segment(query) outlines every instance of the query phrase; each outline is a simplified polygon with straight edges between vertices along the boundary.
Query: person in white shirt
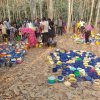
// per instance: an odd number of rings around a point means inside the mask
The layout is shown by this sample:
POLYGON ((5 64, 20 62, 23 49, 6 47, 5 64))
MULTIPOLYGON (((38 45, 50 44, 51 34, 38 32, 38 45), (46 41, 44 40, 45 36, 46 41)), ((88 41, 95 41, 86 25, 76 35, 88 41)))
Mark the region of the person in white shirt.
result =
POLYGON ((30 20, 26 23, 26 28, 30 28, 34 30, 35 32, 36 28, 30 20))
POLYGON ((41 32, 42 36, 42 41, 44 45, 46 45, 48 41, 49 35, 48 36, 49 28, 49 23, 46 19, 45 16, 40 23, 41 32))
POLYGON ((80 25, 82 28, 85 24, 85 22, 84 21, 80 21, 80 25))
POLYGON ((85 28, 85 23, 82 18, 80 21, 80 30, 82 34, 83 32, 83 31, 85 28))

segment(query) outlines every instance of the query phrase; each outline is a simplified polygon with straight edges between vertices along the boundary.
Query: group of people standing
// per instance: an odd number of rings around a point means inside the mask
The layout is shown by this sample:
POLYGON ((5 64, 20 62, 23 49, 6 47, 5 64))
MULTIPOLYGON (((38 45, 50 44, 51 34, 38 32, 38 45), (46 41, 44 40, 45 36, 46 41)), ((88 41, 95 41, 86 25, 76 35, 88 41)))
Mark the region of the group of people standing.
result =
POLYGON ((58 33, 58 35, 62 35, 65 31, 64 27, 64 23, 61 17, 59 17, 56 21, 49 19, 51 18, 46 19, 44 16, 42 19, 37 18, 33 21, 30 20, 26 18, 22 21, 19 20, 15 21, 14 20, 11 24, 8 18, 7 17, 4 21, 0 22, 0 38, 3 38, 1 39, 0 40, 5 41, 16 41, 16 38, 19 37, 21 38, 19 39, 23 40, 24 35, 21 33, 21 29, 24 28, 29 28, 33 29, 35 36, 34 34, 35 38, 36 36, 37 42, 42 42, 45 47, 49 42, 51 42, 49 43, 54 42, 54 38, 58 33))
POLYGON ((91 31, 93 28, 93 26, 92 25, 88 25, 82 18, 81 20, 77 22, 75 21, 73 21, 72 25, 73 29, 73 33, 77 33, 75 34, 80 35, 85 38, 85 43, 89 43, 89 38, 91 35, 91 31))

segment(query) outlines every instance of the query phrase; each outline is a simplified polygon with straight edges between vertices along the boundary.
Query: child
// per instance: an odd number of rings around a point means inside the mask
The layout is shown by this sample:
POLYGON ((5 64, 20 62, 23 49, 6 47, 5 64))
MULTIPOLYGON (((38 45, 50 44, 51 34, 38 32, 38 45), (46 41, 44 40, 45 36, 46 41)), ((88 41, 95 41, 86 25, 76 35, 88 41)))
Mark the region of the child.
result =
POLYGON ((51 39, 53 38, 49 38, 47 44, 48 47, 51 46, 55 47, 57 44, 54 40, 51 39))

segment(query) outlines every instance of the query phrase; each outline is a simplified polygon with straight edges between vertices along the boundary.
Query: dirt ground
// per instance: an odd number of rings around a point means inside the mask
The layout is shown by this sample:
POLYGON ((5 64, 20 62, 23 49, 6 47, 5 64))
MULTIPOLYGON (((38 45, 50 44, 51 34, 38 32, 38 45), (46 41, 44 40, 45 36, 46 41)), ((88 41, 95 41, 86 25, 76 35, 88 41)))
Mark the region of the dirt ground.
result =
MULTIPOLYGON (((78 87, 76 88, 71 87, 67 87, 62 83, 57 83, 51 86, 47 84, 47 79, 49 75, 52 75, 52 71, 51 73, 52 67, 49 63, 47 59, 47 57, 51 51, 53 51, 55 48, 50 48, 50 47, 48 48, 34 48, 30 49, 25 57, 25 59, 23 63, 15 67, 9 68, 0 68, 0 100, 74 100, 100 100, 100 89, 99 87, 95 87, 94 89, 93 85, 89 82, 82 82, 78 83, 78 87)), ((69 35, 67 34, 68 35, 58 36, 56 38, 58 42, 57 44, 58 44, 56 48, 60 48, 62 48, 68 50, 81 50, 90 51, 98 56, 100 56, 100 46, 96 45, 77 44, 76 44, 71 40, 69 35)))

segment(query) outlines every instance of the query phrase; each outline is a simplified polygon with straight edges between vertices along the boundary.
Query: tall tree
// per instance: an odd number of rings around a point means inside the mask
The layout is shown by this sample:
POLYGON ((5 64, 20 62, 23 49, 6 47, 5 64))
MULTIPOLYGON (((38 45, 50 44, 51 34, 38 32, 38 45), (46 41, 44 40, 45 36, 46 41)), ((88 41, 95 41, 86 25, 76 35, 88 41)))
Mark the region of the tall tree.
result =
POLYGON ((9 1, 7 0, 7 8, 9 21, 11 22, 11 18, 10 11, 9 1))
POLYGON ((97 13, 95 22, 95 26, 97 29, 97 23, 99 19, 100 21, 100 0, 98 0, 97 13))
POLYGON ((67 28, 69 31, 71 20, 75 19, 79 20, 81 18, 85 19, 87 22, 91 23, 91 21, 92 19, 94 23, 95 21, 95 27, 98 19, 99 19, 100 13, 99 7, 100 3, 99 5, 100 0, 0 0, 0 20, 1 20, 8 16, 9 18, 9 19, 13 20, 17 18, 23 19, 24 17, 31 18, 33 21, 33 18, 39 17, 42 18, 42 16, 50 17, 52 20, 53 16, 56 20, 58 16, 62 16, 65 21, 67 20, 67 27, 69 28, 67 28))
POLYGON ((34 0, 30 0, 29 4, 31 13, 31 19, 33 20, 35 18, 36 12, 36 1, 34 0))
POLYGON ((95 4, 95 0, 92 0, 91 11, 89 20, 89 24, 91 24, 93 12, 94 4, 95 4))
POLYGON ((53 7, 53 0, 48 0, 48 5, 49 3, 48 8, 48 17, 51 19, 53 19, 54 10, 53 7))
POLYGON ((42 8, 43 10, 42 6, 43 6, 42 0, 40 0, 39 4, 40 12, 40 18, 44 17, 43 16, 43 13, 42 8))
POLYGON ((68 0, 68 15, 67 28, 67 33, 69 33, 70 29, 71 17, 71 0, 68 0))
POLYGON ((71 12, 72 22, 73 20, 73 4, 74 0, 72 0, 71 5, 71 12))

